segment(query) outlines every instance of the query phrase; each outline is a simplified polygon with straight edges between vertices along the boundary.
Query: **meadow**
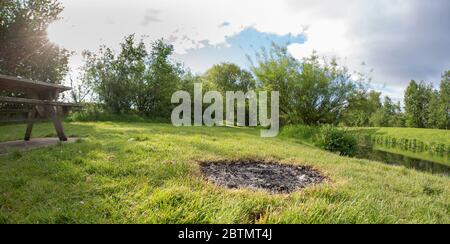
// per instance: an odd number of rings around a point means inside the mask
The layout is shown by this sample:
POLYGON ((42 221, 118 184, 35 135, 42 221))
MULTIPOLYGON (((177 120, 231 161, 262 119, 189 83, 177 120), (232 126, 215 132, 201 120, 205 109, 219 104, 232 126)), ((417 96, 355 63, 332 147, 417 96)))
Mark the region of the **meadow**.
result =
MULTIPOLYGON (((322 150, 300 140, 281 136, 277 138, 259 138, 259 129, 245 128, 224 128, 188 127, 176 128, 169 124, 128 122, 71 122, 63 124, 69 136, 82 138, 75 143, 62 145, 25 152, 16 151, 0 157, 0 223, 450 223, 450 182, 448 177, 435 175, 401 167, 391 166, 373 161, 344 157, 322 150), (205 181, 200 174, 198 162, 244 158, 276 160, 286 164, 307 165, 323 172, 329 179, 324 183, 299 190, 291 194, 270 194, 266 192, 243 189, 229 190, 205 181)), ((0 141, 18 140, 22 138, 25 125, 5 125, 0 127, 0 141)), ((34 137, 47 137, 54 136, 52 125, 48 122, 35 125, 34 137)))

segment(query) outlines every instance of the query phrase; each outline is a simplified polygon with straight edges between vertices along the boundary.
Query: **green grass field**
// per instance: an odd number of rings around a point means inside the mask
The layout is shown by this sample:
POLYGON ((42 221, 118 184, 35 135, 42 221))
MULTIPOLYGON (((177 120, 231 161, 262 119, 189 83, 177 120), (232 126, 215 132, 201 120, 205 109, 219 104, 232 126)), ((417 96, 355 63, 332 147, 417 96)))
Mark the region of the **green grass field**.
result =
MULTIPOLYGON (((65 129, 69 135, 83 138, 80 142, 26 152, 16 152, 0 157, 0 223, 450 223, 450 181, 448 177, 428 174, 405 168, 385 165, 381 163, 338 156, 286 138, 263 139, 259 137, 259 130, 248 128, 205 128, 201 127, 175 128, 167 124, 101 122, 103 123, 65 123, 65 129), (326 183, 298 191, 290 195, 272 195, 262 191, 240 190, 227 190, 202 180, 197 161, 241 158, 275 159, 285 163, 309 165, 324 172, 330 180, 326 183)), ((0 126, 0 141, 22 139, 25 126, 0 126)), ((35 125, 34 137, 54 136, 53 128, 49 123, 35 125)))

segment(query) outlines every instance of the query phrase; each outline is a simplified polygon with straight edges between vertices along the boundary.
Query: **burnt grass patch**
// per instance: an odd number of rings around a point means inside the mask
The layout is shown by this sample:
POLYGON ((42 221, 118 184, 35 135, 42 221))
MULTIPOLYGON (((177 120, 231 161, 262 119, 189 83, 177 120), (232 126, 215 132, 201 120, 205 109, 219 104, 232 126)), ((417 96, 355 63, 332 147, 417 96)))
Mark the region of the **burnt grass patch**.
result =
POLYGON ((326 178, 322 173, 308 166, 282 164, 277 162, 252 160, 237 160, 233 161, 201 162, 199 167, 204 178, 220 186, 232 189, 244 188, 248 188, 256 190, 262 189, 274 194, 284 194, 291 193, 297 190, 305 187, 323 182, 326 178))

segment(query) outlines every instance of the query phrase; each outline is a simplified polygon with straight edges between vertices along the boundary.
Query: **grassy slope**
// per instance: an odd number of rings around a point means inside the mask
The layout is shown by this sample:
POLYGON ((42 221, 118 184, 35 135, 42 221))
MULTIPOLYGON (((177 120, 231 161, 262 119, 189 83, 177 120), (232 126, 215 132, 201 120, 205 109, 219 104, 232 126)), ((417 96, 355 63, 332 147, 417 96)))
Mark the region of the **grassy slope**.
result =
MULTIPOLYGON (((0 156, 0 222, 55 223, 282 223, 450 223, 450 178, 431 175, 400 167, 393 167, 374 162, 341 157, 286 139, 260 139, 258 130, 225 128, 175 128, 170 125, 135 123, 73 123, 64 125, 68 134, 85 137, 81 142, 23 153, 13 153, 7 156, 0 156), (287 163, 311 165, 325 172, 331 180, 325 184, 299 191, 290 195, 270 195, 264 192, 255 192, 247 190, 226 190, 201 180, 196 160, 201 160, 250 157, 278 159, 287 163)), ((0 141, 19 139, 23 136, 24 126, 0 126, 0 141)), ((54 134, 50 124, 40 124, 35 127, 35 136, 46 136, 54 134)))

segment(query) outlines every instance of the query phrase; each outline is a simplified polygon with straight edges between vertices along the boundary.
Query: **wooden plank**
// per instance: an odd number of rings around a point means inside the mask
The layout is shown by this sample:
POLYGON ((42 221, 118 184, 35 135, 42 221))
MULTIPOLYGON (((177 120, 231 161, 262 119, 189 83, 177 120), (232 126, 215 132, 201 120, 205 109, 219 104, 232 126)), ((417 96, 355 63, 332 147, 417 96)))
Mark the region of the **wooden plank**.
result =
POLYGON ((15 91, 27 92, 28 89, 35 89, 40 91, 47 90, 54 90, 60 93, 66 91, 71 90, 71 88, 66 86, 48 83, 47 82, 37 81, 26 79, 11 76, 3 75, 0 74, 0 90, 15 91))
POLYGON ((60 106, 63 107, 82 107, 81 105, 70 103, 57 102, 46 100, 32 99, 24 98, 8 97, 4 97, 0 96, 0 102, 11 103, 21 104, 40 105, 60 106))

